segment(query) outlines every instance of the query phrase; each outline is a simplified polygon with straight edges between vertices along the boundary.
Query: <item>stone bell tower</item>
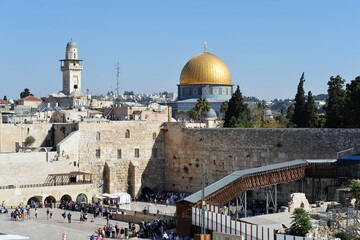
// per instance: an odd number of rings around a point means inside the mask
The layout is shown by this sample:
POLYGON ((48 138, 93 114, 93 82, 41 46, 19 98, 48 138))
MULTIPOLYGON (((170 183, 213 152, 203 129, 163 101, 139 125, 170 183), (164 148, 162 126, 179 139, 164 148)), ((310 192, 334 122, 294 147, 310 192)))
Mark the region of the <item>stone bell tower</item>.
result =
POLYGON ((59 60, 61 63, 61 70, 63 74, 63 93, 66 95, 70 95, 72 92, 77 91, 81 92, 81 73, 83 69, 82 62, 83 60, 78 59, 78 55, 76 43, 71 39, 71 41, 67 43, 65 57, 65 59, 59 60))

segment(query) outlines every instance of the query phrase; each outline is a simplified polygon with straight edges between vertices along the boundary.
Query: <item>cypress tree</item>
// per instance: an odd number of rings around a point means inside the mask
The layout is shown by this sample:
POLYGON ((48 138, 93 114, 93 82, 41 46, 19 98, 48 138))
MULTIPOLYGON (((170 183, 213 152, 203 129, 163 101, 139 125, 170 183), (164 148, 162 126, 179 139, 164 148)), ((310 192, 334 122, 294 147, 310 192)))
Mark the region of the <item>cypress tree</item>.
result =
POLYGON ((238 85, 236 90, 229 101, 227 110, 226 110, 225 114, 225 118, 224 127, 252 127, 251 114, 247 104, 244 103, 244 100, 241 92, 239 88, 239 86, 238 85))
POLYGON ((311 91, 309 91, 308 94, 308 98, 306 104, 306 127, 311 128, 312 128, 318 127, 318 110, 315 104, 311 91))
POLYGON ((356 77, 351 83, 346 85, 346 96, 345 119, 344 117, 346 127, 359 128, 360 126, 360 76, 356 77))
POLYGON ((328 83, 328 95, 329 97, 327 102, 327 106, 324 108, 326 113, 326 120, 325 127, 332 128, 338 128, 343 127, 345 126, 344 117, 345 105, 346 91, 343 89, 345 81, 338 75, 335 77, 330 77, 330 79, 328 83))
POLYGON ((294 112, 293 116, 292 121, 296 126, 296 127, 301 128, 306 127, 306 105, 304 92, 303 85, 305 81, 304 77, 304 73, 303 73, 300 79, 300 81, 297 88, 297 93, 295 97, 295 103, 294 112))

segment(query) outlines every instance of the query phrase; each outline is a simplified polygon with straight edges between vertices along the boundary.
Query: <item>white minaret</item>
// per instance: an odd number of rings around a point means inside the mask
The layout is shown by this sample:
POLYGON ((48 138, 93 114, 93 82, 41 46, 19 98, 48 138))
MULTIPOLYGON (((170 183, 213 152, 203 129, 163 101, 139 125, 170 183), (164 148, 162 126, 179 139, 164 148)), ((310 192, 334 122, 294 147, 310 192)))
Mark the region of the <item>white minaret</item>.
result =
POLYGON ((74 91, 81 91, 81 73, 83 69, 82 62, 83 60, 78 59, 77 47, 75 42, 71 39, 71 41, 67 43, 65 57, 65 59, 60 60, 61 64, 61 70, 63 74, 63 93, 67 95, 69 95, 74 91))

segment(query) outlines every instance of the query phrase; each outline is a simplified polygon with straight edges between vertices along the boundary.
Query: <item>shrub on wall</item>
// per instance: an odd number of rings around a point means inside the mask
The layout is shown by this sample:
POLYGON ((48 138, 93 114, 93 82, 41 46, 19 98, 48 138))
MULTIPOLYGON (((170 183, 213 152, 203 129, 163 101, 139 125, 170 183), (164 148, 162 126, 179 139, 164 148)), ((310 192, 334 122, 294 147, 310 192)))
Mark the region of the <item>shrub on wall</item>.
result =
POLYGON ((25 142, 26 146, 30 146, 31 145, 35 142, 35 138, 32 136, 28 136, 25 140, 25 142))

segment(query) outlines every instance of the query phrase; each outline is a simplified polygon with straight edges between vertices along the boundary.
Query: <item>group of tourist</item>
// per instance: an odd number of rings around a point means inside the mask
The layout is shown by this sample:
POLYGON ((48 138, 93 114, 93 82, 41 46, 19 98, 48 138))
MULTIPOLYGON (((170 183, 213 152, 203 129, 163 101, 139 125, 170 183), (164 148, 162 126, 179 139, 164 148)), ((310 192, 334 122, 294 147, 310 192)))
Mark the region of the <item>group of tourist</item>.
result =
MULTIPOLYGON (((266 214, 266 201, 260 200, 256 199, 258 200, 247 201, 247 216, 253 216, 266 214)), ((238 214, 239 217, 244 217, 244 213, 241 208, 242 207, 239 207, 238 214)), ((230 204, 231 207, 235 207, 236 205, 236 200, 232 200, 230 204)), ((236 211, 232 211, 234 212, 230 212, 230 214, 232 217, 236 217, 236 211)), ((279 209, 283 204, 277 203, 277 209, 279 209)), ((274 208, 270 206, 269 211, 270 212, 274 212, 274 208)), ((228 210, 227 209, 223 211, 227 213, 228 210)))
POLYGON ((104 228, 99 228, 97 232, 97 236, 93 235, 90 238, 90 240, 101 240, 107 238, 119 238, 119 235, 122 240, 124 238, 125 230, 126 229, 122 228, 120 229, 117 223, 115 225, 111 222, 110 222, 103 227, 104 228))
MULTIPOLYGON (((14 209, 16 210, 10 212, 12 213, 10 215, 12 221, 22 221, 26 218, 28 221, 30 218, 30 208, 28 205, 26 209, 25 209, 21 206, 18 207, 14 209)), ((38 211, 36 207, 35 210, 35 217, 37 218, 38 211)), ((8 212, 7 210, 6 214, 8 212)))
POLYGON ((138 237, 143 238, 155 238, 159 236, 163 236, 167 229, 175 227, 175 223, 171 221, 169 222, 164 218, 165 219, 160 219, 148 221, 143 220, 139 222, 139 230, 137 233, 138 237))
POLYGON ((177 201, 186 197, 189 194, 183 193, 165 192, 163 193, 148 193, 142 194, 140 198, 138 199, 139 201, 152 202, 155 204, 163 204, 170 205, 168 204, 174 205, 176 201, 177 201))
POLYGON ((7 210, 4 206, 0 206, 0 213, 8 213, 8 208, 7 210))

